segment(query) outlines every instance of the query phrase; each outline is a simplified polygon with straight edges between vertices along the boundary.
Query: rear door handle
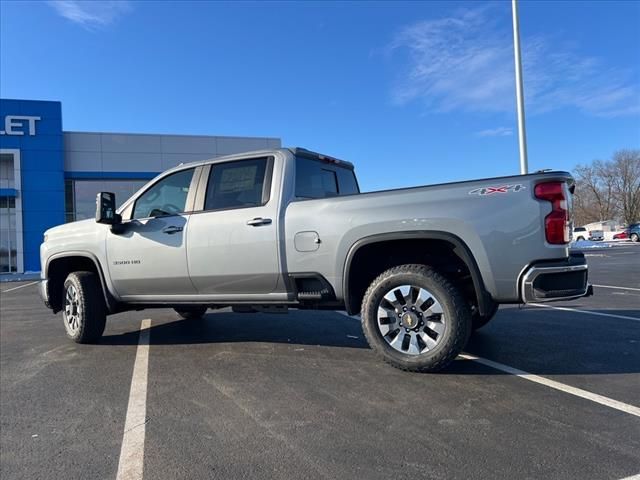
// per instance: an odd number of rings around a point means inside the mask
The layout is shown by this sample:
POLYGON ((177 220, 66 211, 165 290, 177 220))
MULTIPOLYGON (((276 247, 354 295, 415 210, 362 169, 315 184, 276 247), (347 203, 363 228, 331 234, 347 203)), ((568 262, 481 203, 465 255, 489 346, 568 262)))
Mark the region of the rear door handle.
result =
POLYGON ((272 223, 272 219, 268 218, 257 217, 247 221, 247 225, 254 226, 268 225, 272 223))
POLYGON ((184 231, 183 230, 183 227, 173 226, 169 226, 165 228, 162 231, 167 234, 173 234, 184 231))

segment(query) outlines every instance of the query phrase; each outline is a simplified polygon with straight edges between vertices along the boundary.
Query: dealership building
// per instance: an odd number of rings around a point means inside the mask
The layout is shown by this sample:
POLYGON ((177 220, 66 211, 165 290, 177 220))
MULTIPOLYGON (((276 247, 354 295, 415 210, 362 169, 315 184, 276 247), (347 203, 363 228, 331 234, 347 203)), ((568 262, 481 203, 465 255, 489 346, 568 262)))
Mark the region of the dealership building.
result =
POLYGON ((181 163, 213 158, 233 153, 270 148, 280 148, 281 142, 279 138, 211 136, 88 132, 63 131, 61 102, 0 99, 0 273, 40 271, 39 248, 45 230, 61 223, 93 217, 95 213, 95 198, 99 191, 114 191, 120 204, 149 180, 164 170, 181 163))

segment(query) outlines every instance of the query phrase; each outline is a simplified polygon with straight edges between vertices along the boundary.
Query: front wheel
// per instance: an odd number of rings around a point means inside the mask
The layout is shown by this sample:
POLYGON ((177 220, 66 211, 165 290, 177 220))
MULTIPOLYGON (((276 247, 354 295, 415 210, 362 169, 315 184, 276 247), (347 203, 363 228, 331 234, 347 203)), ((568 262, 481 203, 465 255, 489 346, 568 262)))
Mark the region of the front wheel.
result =
POLYGON ((639 235, 635 233, 634 233, 630 235, 630 240, 633 242, 638 242, 640 239, 639 235))
POLYGON ((64 282, 63 317, 66 335, 76 343, 96 343, 104 332, 106 320, 106 308, 99 280, 95 273, 83 271, 70 273, 64 282))
POLYGON ((433 372, 443 369, 452 362, 465 346, 471 331, 471 312, 460 292, 450 281, 428 266, 415 264, 408 264, 392 268, 384 272, 373 281, 363 298, 362 309, 362 328, 370 346, 385 361, 395 367, 403 370, 421 372, 433 372))

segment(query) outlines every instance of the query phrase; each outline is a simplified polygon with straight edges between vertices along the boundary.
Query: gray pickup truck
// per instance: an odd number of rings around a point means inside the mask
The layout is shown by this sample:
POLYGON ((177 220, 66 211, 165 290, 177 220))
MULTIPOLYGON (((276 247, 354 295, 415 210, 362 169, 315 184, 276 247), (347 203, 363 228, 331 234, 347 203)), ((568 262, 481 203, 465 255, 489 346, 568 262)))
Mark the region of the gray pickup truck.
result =
POLYGON ((208 308, 232 307, 235 312, 286 312, 288 308, 344 310, 361 315, 363 330, 372 349, 391 365, 410 371, 436 371, 446 366, 462 351, 472 331, 485 325, 495 314, 499 305, 572 299, 591 294, 584 256, 570 253, 573 180, 567 172, 549 172, 366 193, 360 193, 352 163, 299 148, 252 152, 177 166, 157 176, 117 209, 114 193, 98 193, 96 217, 48 229, 41 247, 41 296, 54 313, 62 311, 67 336, 79 343, 97 342, 104 331, 107 315, 128 310, 169 306, 187 320, 202 317, 208 308))

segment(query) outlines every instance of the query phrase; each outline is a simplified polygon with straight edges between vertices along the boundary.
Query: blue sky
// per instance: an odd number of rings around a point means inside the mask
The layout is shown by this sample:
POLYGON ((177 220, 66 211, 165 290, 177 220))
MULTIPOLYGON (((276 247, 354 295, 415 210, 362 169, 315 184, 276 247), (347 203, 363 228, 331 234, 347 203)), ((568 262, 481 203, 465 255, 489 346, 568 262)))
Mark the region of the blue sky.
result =
MULTIPOLYGON (((367 190, 518 173, 518 165, 510 2, 277 3, 161 2, 21 2, 1 1, 0 6, 0 95, 4 98, 61 100, 65 130, 269 136, 282 137, 284 145, 300 145, 355 162, 362 187, 367 190)), ((521 1, 520 12, 525 78, 530 170, 545 168, 568 169, 596 158, 608 158, 618 148, 640 148, 640 2, 553 2, 521 1)))

